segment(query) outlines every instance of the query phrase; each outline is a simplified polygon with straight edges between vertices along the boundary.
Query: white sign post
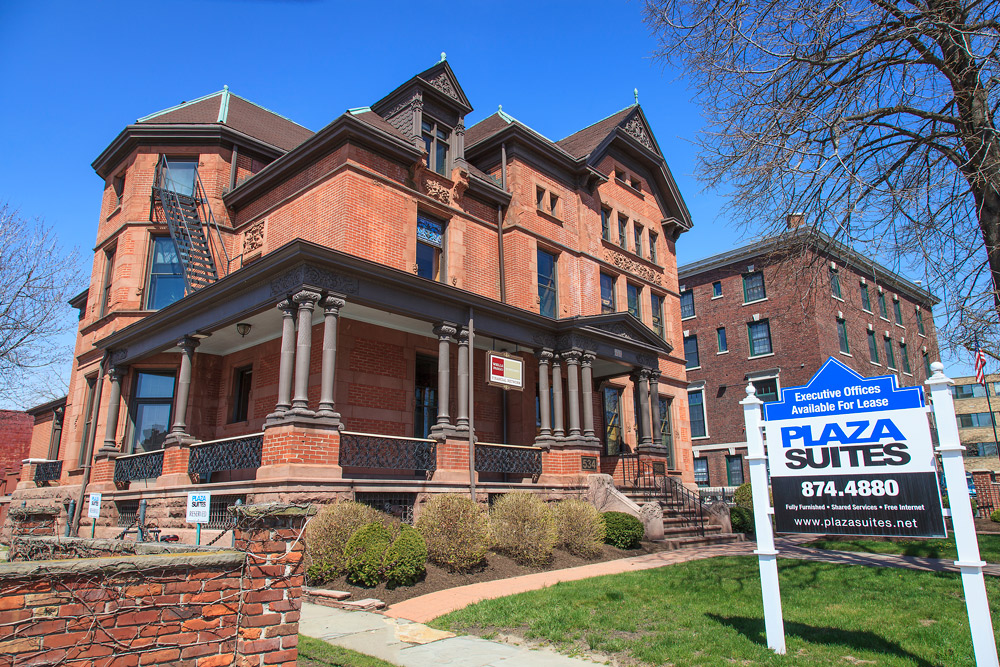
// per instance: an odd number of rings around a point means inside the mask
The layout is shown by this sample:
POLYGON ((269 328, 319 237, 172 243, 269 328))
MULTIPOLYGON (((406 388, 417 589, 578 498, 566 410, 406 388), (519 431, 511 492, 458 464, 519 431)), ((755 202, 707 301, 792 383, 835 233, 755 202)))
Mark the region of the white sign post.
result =
POLYGON ((978 667, 998 667, 998 655, 984 581, 983 567, 987 564, 981 560, 970 503, 962 452, 966 449, 960 443, 953 401, 948 387, 954 382, 943 373, 944 367, 939 361, 930 365, 934 375, 924 383, 930 387, 932 405, 938 431, 939 445, 937 450, 940 454, 946 482, 958 556, 954 564, 960 568, 976 662, 978 667))
POLYGON ((754 553, 758 556, 765 620, 765 630, 768 647, 778 654, 785 654, 786 650, 777 566, 778 551, 775 549, 766 469, 767 459, 764 449, 760 408, 763 402, 755 396, 755 389, 751 382, 746 389, 747 397, 741 402, 744 412, 747 441, 757 546, 754 553))

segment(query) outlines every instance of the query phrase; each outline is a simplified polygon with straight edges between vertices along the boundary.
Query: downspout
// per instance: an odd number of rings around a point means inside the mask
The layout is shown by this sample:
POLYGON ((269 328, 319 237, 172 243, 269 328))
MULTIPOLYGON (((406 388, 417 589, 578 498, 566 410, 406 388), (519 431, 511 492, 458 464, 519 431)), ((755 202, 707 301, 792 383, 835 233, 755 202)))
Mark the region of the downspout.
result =
POLYGON ((229 187, 230 192, 235 188, 238 160, 238 145, 234 144, 232 153, 231 168, 229 187))
POLYGON ((83 510, 91 473, 94 448, 97 431, 97 421, 101 402, 104 379, 110 359, 109 353, 106 353, 101 363, 100 370, 96 383, 91 420, 91 430, 87 437, 88 442, 82 443, 85 449, 84 463, 82 467, 83 473, 80 490, 73 517, 71 535, 76 536, 78 532, 83 510))
MULTIPOLYGON (((497 210, 498 230, 498 255, 499 267, 500 299, 501 303, 506 303, 505 266, 503 239, 503 226, 504 218, 502 205, 498 204, 497 210)), ((507 160, 505 142, 501 146, 501 186, 504 191, 507 191, 507 160)))
POLYGON ((475 444, 474 427, 474 319, 473 309, 470 305, 468 318, 469 372, 468 392, 469 420, 468 440, 469 454, 470 493, 473 502, 476 502, 475 444))

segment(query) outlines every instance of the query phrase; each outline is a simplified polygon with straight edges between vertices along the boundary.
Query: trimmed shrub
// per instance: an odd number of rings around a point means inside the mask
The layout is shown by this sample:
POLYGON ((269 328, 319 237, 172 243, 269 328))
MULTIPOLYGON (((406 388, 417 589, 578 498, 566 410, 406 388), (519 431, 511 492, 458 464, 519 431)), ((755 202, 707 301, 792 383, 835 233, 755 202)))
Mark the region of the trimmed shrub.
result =
POLYGON ((362 527, 355 532, 348 541, 344 551, 343 559, 347 575, 347 581, 353 584, 372 587, 377 585, 383 580, 383 562, 386 552, 392 541, 392 537, 386 526, 378 522, 374 522, 362 527))
POLYGON ((755 533, 755 521, 753 511, 741 506, 735 506, 730 508, 730 519, 733 532, 751 533, 755 533))
POLYGON ((557 530, 557 545, 570 553, 585 558, 593 558, 599 555, 606 535, 606 529, 600 513, 591 503, 576 499, 568 499, 557 502, 551 507, 557 530))
POLYGON ((349 539, 361 527, 374 522, 391 522, 390 517, 368 506, 352 501, 345 501, 326 505, 309 521, 305 535, 305 550, 308 580, 312 583, 319 583, 325 580, 334 578, 345 572, 344 551, 349 539))
POLYGON ((609 511, 602 514, 606 529, 605 542, 620 549, 630 549, 636 546, 644 535, 644 527, 639 519, 629 514, 615 511, 609 511))
POLYGON ((427 550, 424 539, 418 531, 405 524, 401 526, 399 535, 386 550, 384 554, 382 571, 387 582, 390 586, 411 585, 424 573, 427 556, 427 550))
POLYGON ((996 510, 994 510, 990 515, 990 520, 996 523, 1000 523, 1000 509, 996 510))
POLYGON ((535 494, 519 492, 505 494, 495 503, 490 514, 490 533, 492 546, 495 550, 512 558, 518 563, 526 565, 540 565, 550 561, 557 539, 556 526, 550 508, 535 494))
POLYGON ((489 535, 489 526, 487 513, 481 506, 465 496, 456 494, 442 494, 434 496, 424 505, 416 526, 425 541, 428 559, 452 572, 462 572, 471 570, 482 563, 486 557, 489 535))
POLYGON ((736 506, 739 507, 752 510, 753 506, 752 495, 752 488, 750 483, 746 482, 739 486, 734 493, 733 497, 733 501, 736 506))

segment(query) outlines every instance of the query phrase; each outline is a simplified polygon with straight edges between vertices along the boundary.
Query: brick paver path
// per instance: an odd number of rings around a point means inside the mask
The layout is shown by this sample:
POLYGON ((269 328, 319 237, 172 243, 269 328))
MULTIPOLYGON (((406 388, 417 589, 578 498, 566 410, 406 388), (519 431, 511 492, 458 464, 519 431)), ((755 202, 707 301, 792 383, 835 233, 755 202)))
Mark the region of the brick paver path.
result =
MULTIPOLYGON (((387 616, 423 623, 476 602, 543 588, 560 582, 571 581, 605 575, 644 570, 690 561, 721 556, 752 555, 756 546, 753 541, 683 549, 597 563, 560 570, 532 574, 494 581, 477 583, 431 593, 394 604, 383 612, 387 616)), ((959 572, 952 560, 910 557, 895 555, 816 550, 799 545, 817 538, 811 535, 791 535, 775 539, 779 557, 801 559, 832 563, 885 567, 895 567, 927 571, 959 572)), ((1000 565, 988 565, 984 570, 987 575, 1000 576, 1000 565)))

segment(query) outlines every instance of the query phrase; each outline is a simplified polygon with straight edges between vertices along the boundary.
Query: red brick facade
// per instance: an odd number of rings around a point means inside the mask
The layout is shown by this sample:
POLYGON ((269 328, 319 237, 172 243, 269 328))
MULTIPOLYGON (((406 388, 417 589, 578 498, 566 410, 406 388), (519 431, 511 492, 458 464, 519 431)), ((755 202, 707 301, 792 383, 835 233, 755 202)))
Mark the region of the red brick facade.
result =
MULTIPOLYGON (((777 251, 772 243, 749 246, 681 267, 679 281, 682 292, 693 294, 694 314, 681 320, 684 337, 697 339, 698 367, 688 369, 689 391, 703 393, 706 434, 692 439, 696 456, 707 458, 708 486, 729 486, 726 456, 745 456, 746 439, 741 401, 749 381, 775 381, 777 389, 805 384, 829 357, 834 357, 864 376, 896 374, 900 386, 921 385, 928 377, 929 364, 939 359, 932 309, 937 299, 919 287, 843 247, 820 240, 803 244, 804 230, 788 234, 797 241, 788 252, 777 251), (771 352, 751 355, 749 327, 767 322, 771 352), (744 279, 756 275, 762 276, 765 299, 745 298, 744 279), (843 321, 846 331, 847 352, 842 351, 838 321, 843 321), (719 328, 725 328, 727 350, 719 352, 719 328), (878 361, 870 360, 869 331, 875 342, 878 361), (886 353, 886 340, 892 348, 894 365, 889 364, 886 353), (864 308, 862 291, 867 290, 870 308, 864 308), (840 297, 835 294, 833 275, 839 283, 840 297), (885 318, 881 313, 880 294, 885 301, 885 318), (904 344, 909 370, 902 359, 904 344), (923 333, 918 324, 918 313, 922 320, 923 333)), ((749 471, 744 459, 743 480, 749 481, 749 471)))

